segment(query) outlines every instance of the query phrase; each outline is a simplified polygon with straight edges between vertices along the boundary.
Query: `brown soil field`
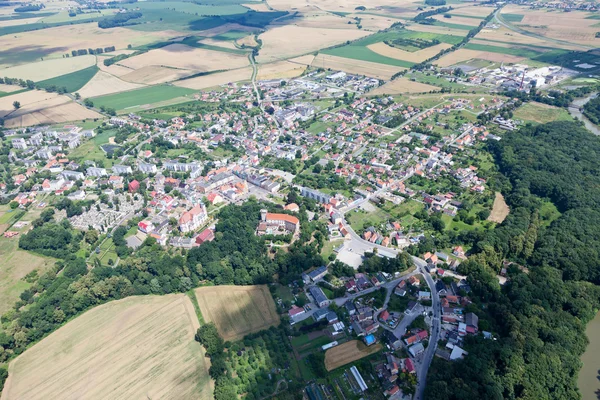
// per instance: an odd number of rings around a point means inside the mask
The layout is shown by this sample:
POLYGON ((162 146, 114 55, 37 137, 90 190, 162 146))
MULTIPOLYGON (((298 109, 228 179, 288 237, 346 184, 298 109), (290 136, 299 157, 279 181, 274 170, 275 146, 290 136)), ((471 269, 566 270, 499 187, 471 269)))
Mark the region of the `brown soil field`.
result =
POLYGON ((252 67, 246 67, 239 69, 211 74, 180 81, 173 83, 177 86, 193 89, 198 89, 198 90, 227 84, 240 81, 249 81, 252 76, 252 67))
POLYGON ((192 74, 194 73, 188 70, 168 68, 159 66, 147 66, 134 70, 129 69, 129 73, 120 76, 121 79, 130 82, 150 85, 173 81, 192 74))
POLYGON ((247 335, 279 324, 280 320, 270 293, 266 285, 257 285, 253 286, 224 286, 202 287, 195 290, 201 312, 206 322, 214 322, 220 334, 226 341, 240 339, 247 335))
POLYGON ((94 97, 108 94, 121 92, 138 88, 143 87, 143 85, 133 83, 124 81, 112 75, 102 71, 100 71, 84 86, 78 92, 83 98, 94 97))
POLYGON ((301 76, 308 66, 304 65, 287 61, 279 61, 274 63, 264 64, 259 64, 258 69, 257 80, 264 80, 289 78, 293 78, 301 76))
POLYGON ((212 389, 208 373, 208 364, 201 345, 193 339, 199 324, 192 304, 188 297, 182 294, 163 296, 137 296, 110 302, 95 308, 68 323, 29 349, 9 364, 9 376, 2 394, 2 400, 21 399, 97 399, 101 398, 122 399, 160 398, 165 399, 212 399, 212 389))
MULTIPOLYGON (((36 269, 39 275, 55 264, 55 260, 49 257, 39 256, 33 253, 24 251, 18 249, 18 243, 19 237, 9 239, 2 237, 0 240, 0 256, 2 260, 2 267, 0 270, 0 315, 8 311, 19 298, 21 292, 30 286, 23 279, 27 274, 36 269)), ((0 226, 0 232, 4 231, 5 227, 0 226)))
POLYGON ((328 371, 330 371, 379 351, 383 347, 378 343, 368 347, 359 340, 353 340, 327 350, 325 353, 325 366, 328 371))
POLYGON ((123 60, 119 64, 133 69, 137 69, 148 66, 165 66, 173 68, 186 69, 202 72, 225 69, 233 69, 242 67, 249 64, 248 58, 244 55, 238 55, 229 53, 198 48, 194 48, 180 44, 173 44, 162 48, 153 50, 143 54, 123 60))
POLYGON ((250 47, 254 47, 258 45, 258 44, 255 39, 255 36, 253 35, 249 35, 237 40, 236 43, 241 46, 242 45, 244 45, 250 47))
POLYGON ((399 78, 395 80, 390 81, 379 87, 369 92, 368 95, 391 95, 403 93, 421 93, 439 90, 441 88, 432 85, 416 82, 414 82, 407 78, 399 78))
MULTIPOLYGON (((292 21, 293 26, 314 28, 337 29, 357 29, 355 25, 350 25, 349 22, 356 23, 351 18, 320 11, 312 11, 310 12, 304 12, 296 14, 296 16, 292 21)), ((271 27, 278 26, 285 26, 290 24, 290 20, 284 20, 280 21, 274 21, 271 27)))
POLYGON ((413 52, 402 50, 388 45, 382 42, 380 42, 366 46, 371 50, 384 56, 400 60, 408 61, 416 63, 419 63, 428 59, 434 56, 443 50, 452 47, 450 44, 442 43, 420 50, 413 52))
POLYGON ((23 88, 17 85, 14 85, 0 84, 0 92, 9 93, 11 93, 15 91, 22 90, 23 88))
MULTIPOLYGON (((108 29, 99 29, 96 23, 86 23, 84 24, 68 25, 40 30, 0 36, 0 48, 7 52, 16 53, 24 51, 23 49, 34 49, 36 55, 43 58, 53 55, 59 58, 64 54, 76 49, 92 48, 114 46, 118 49, 125 49, 130 44, 135 47, 140 45, 163 40, 177 36, 181 36, 181 33, 172 31, 150 32, 137 31, 119 27, 108 29)), ((2 63, 2 58, 0 54, 0 66, 2 63)))
POLYGON ((6 77, 32 80, 36 82, 48 79, 80 70, 92 66, 96 63, 96 57, 91 55, 77 57, 53 59, 8 68, 4 69, 0 69, 0 76, 6 77))
POLYGON ((498 223, 502 223, 508 215, 510 211, 508 206, 506 203, 502 194, 496 191, 492 210, 490 215, 487 220, 498 223))
POLYGON ((23 109, 23 113, 16 115, 12 114, 5 121, 5 126, 10 128, 31 126, 45 124, 54 124, 73 121, 79 121, 87 119, 103 118, 102 115, 79 104, 73 101, 61 104, 52 104, 56 101, 49 101, 49 104, 40 103, 33 109, 31 108, 23 109))
POLYGON ((259 53, 258 62, 262 63, 285 59, 295 56, 301 55, 313 52, 323 48, 342 43, 348 40, 354 40, 365 36, 370 33, 356 29, 330 29, 301 27, 289 25, 274 28, 260 35, 263 45, 259 53))
MULTIPOLYGON (((481 21, 481 20, 473 18, 465 17, 458 16, 454 15, 450 18, 449 19, 440 14, 440 15, 433 16, 433 18, 441 22, 464 25, 475 27, 479 25, 481 21)), ((457 13, 459 12, 461 11, 457 11, 457 13)))
POLYGON ((441 67, 446 67, 454 65, 460 62, 472 59, 481 59, 494 62, 515 63, 525 60, 525 58, 511 55, 489 52, 465 49, 462 48, 458 50, 447 54, 441 57, 435 64, 441 67))
POLYGON ((340 70, 348 73, 368 76, 386 80, 388 80, 396 73, 405 70, 405 68, 370 62, 334 56, 329 55, 319 54, 315 59, 312 65, 314 67, 330 68, 333 70, 340 70))

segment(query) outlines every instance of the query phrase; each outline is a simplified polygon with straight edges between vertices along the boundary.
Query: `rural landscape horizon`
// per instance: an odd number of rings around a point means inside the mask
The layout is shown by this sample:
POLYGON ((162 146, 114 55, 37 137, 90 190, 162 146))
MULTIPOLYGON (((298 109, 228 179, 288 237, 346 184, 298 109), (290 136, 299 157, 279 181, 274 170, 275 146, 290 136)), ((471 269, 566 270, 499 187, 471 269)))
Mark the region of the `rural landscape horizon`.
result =
POLYGON ((0 0, 0 400, 96 399, 295 400, 600 400, 600 2, 576 0, 110 0, 0 0))

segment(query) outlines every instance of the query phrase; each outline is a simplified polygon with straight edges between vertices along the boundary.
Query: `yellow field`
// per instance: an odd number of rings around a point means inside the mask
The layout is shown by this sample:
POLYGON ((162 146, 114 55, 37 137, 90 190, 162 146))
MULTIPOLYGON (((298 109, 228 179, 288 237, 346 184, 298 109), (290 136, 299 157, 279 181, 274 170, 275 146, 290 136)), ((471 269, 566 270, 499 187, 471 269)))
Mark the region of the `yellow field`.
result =
POLYGON ((294 78, 300 76, 306 70, 307 66, 302 64, 289 62, 290 61, 280 61, 272 63, 258 65, 258 69, 257 80, 264 80, 290 78, 294 78))
POLYGON ((198 41, 198 43, 202 43, 203 44, 216 46, 231 49, 237 49, 233 42, 229 41, 210 39, 212 38, 206 38, 208 39, 203 39, 198 41))
MULTIPOLYGON (((292 23, 295 26, 313 28, 338 29, 357 29, 355 25, 353 26, 348 23, 351 22, 355 22, 350 17, 337 15, 321 11, 312 11, 308 12, 297 13, 292 23)), ((281 22, 275 21, 273 22, 272 26, 285 26, 289 24, 289 21, 283 20, 281 22)))
POLYGON ((311 66, 318 68, 330 68, 333 70, 340 70, 349 73, 363 75, 386 80, 390 79, 395 73, 405 70, 405 68, 370 62, 346 58, 322 54, 319 54, 314 60, 311 66))
POLYGON ((373 15, 361 14, 351 14, 347 16, 351 18, 357 17, 361 18, 361 25, 363 30, 365 30, 377 32, 377 31, 389 28, 393 23, 398 22, 398 19, 384 16, 373 15))
POLYGON ((496 192, 492 210, 488 220, 494 222, 498 223, 502 223, 508 215, 510 211, 508 206, 505 201, 503 196, 500 192, 496 192))
MULTIPOLYGON (((441 22, 464 25, 475 27, 479 25, 481 21, 481 20, 473 18, 457 16, 453 15, 450 19, 446 18, 442 15, 435 15, 437 16, 433 16, 433 18, 441 22)), ((457 11, 458 14, 461 11, 457 11)))
MULTIPOLYGON (((34 48, 40 57, 48 57, 61 58, 63 54, 68 53, 72 50, 114 46, 118 49, 125 49, 130 43, 133 47, 182 35, 180 33, 171 31, 151 32, 143 32, 119 27, 108 29, 98 28, 97 23, 85 23, 83 24, 69 25, 15 34, 0 36, 0 48, 4 51, 18 53, 23 49, 34 48)), ((74 59, 78 57, 68 59, 74 59)))
MULTIPOLYGON (((37 82, 73 72, 92 66, 96 63, 96 57, 92 55, 81 56, 68 58, 52 59, 4 69, 0 69, 0 76, 21 79, 29 79, 37 82)), ((1 42, 2 37, 0 37, 1 42)))
POLYGON ((454 14, 469 16, 481 17, 482 20, 494 11, 493 7, 474 6, 470 6, 460 7, 453 6, 454 10, 449 13, 454 14))
POLYGON ((338 0, 310 0, 303 2, 299 2, 296 0, 269 0, 268 3, 273 9, 277 10, 290 11, 310 9, 345 12, 354 13, 357 6, 365 6, 369 9, 383 7, 383 6, 390 7, 408 6, 411 5, 416 9, 417 4, 422 6, 422 2, 406 0, 401 1, 395 0, 378 0, 366 3, 360 0, 346 0, 342 1, 338 0))
POLYGON ((2 394, 2 400, 21 399, 97 399, 101 398, 120 399, 212 399, 212 389, 208 373, 208 365, 201 345, 193 339, 199 324, 192 305, 188 297, 182 294, 163 296, 138 296, 111 302, 95 308, 68 323, 28 350, 9 364, 9 376, 2 394))
POLYGON ((462 48, 458 50, 445 55, 435 62, 435 64, 441 67, 446 67, 454 65, 463 61, 474 59, 480 59, 495 62, 514 63, 518 63, 524 60, 526 58, 516 56, 498 53, 472 50, 462 48))
POLYGON ((427 25, 423 25, 414 23, 406 26, 406 29, 418 32, 426 32, 440 34, 444 34, 462 37, 466 36, 467 32, 466 30, 462 30, 450 28, 442 27, 444 26, 427 25))
POLYGON ((585 48, 583 46, 575 43, 558 43, 517 33, 505 27, 501 27, 497 29, 482 29, 476 36, 477 39, 484 39, 496 41, 507 42, 515 44, 543 46, 553 48, 559 48, 573 50, 580 50, 585 48))
POLYGON ((453 47, 449 44, 443 43, 413 52, 405 51, 388 45, 382 42, 380 42, 366 46, 374 52, 390 58, 418 63, 426 60, 436 55, 441 51, 453 47))
POLYGON ((120 78, 126 81, 135 83, 152 85, 176 80, 192 74, 192 71, 180 69, 176 69, 157 66, 147 66, 135 70, 129 69, 129 73, 120 76, 120 78))
POLYGON ((198 90, 227 84, 240 81, 250 81, 252 74, 252 67, 246 67, 244 68, 201 76, 173 83, 174 85, 198 90))
POLYGON ((327 350, 325 353, 325 366, 328 371, 330 371, 357 360, 381 350, 382 346, 378 343, 367 347, 362 341, 357 340, 353 340, 327 350))
POLYGON ((595 37, 595 33, 598 32, 598 27, 593 26, 598 23, 598 20, 585 18, 591 14, 585 12, 575 11, 567 13, 561 12, 551 12, 543 10, 533 10, 524 8, 519 13, 524 15, 523 20, 518 23, 514 23, 514 25, 549 38, 576 43, 587 46, 594 47, 600 45, 600 39, 595 37))
MULTIPOLYGON (((5 314, 19 299, 20 295, 29 285, 22 280, 27 274, 34 270, 38 270, 39 275, 55 264, 55 260, 49 257, 42 257, 30 252, 23 251, 18 249, 18 237, 10 239, 0 237, 0 257, 2 260, 2 268, 0 268, 0 315, 5 314)), ((5 229, 0 229, 1 233, 5 229)))
POLYGON ((37 125, 44 125, 75 121, 81 121, 87 119, 103 118, 102 115, 79 104, 73 101, 61 103, 57 100, 49 100, 46 102, 41 102, 32 107, 22 108, 17 113, 11 114, 9 118, 5 119, 5 127, 11 128, 32 126, 37 125))
POLYGON ((84 86, 77 92, 84 98, 93 97, 130 90, 142 87, 144 86, 142 85, 124 81, 112 75, 102 71, 100 71, 84 86))
POLYGON ((370 95, 391 95, 405 93, 422 93, 441 90, 440 88, 432 85, 416 82, 414 82, 407 78, 402 77, 392 81, 390 81, 379 87, 373 90, 368 93, 370 95))
POLYGON ((173 44, 162 48, 153 50, 143 54, 123 60, 119 64, 133 69, 137 69, 148 66, 165 66, 173 68, 185 69, 202 72, 225 69, 233 69, 242 67, 249 64, 248 58, 244 55, 240 55, 198 48, 194 48, 180 44, 173 44))
POLYGON ((356 29, 332 29, 301 27, 290 25, 273 28, 258 36, 263 42, 257 61, 261 63, 270 62, 284 59, 313 52, 326 47, 363 37, 370 33, 356 29))
POLYGON ((240 4, 243 6, 252 10, 260 12, 266 12, 271 11, 267 4, 265 3, 258 3, 256 4, 240 4))
POLYGON ((15 85, 0 84, 0 92, 9 93, 23 89, 22 87, 15 85))
POLYGON ((65 96, 61 96, 56 93, 50 93, 39 90, 33 90, 25 92, 11 95, 0 98, 0 118, 3 118, 7 115, 14 112, 13 102, 17 101, 21 103, 21 108, 24 108, 28 106, 33 106, 38 103, 58 98, 62 98, 64 103, 70 100, 65 96))
POLYGON ((37 17, 38 18, 32 18, 9 20, 0 21, 0 27, 6 27, 20 25, 25 25, 38 22, 41 18, 37 17))
POLYGON ((244 45, 250 47, 254 47, 258 45, 258 44, 255 39, 255 36, 253 35, 250 35, 246 36, 237 40, 236 43, 241 46, 242 45, 244 45))
POLYGON ((214 322, 220 334, 226 341, 240 339, 249 334, 278 325, 280 321, 276 311, 274 302, 266 285, 258 285, 254 286, 224 286, 202 287, 195 290, 201 312, 206 322, 214 322))

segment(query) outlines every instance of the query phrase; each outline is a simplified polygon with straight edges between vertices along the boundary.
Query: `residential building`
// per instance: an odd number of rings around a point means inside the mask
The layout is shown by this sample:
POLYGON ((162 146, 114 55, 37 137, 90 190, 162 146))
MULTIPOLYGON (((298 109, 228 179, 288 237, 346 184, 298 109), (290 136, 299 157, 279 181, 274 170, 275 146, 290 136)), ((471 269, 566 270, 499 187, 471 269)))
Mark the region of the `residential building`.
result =
POLYGON ((329 300, 328 299, 321 288, 317 286, 310 286, 308 289, 315 302, 315 304, 319 307, 324 307, 328 305, 329 304, 329 300))
POLYGON ((206 221, 208 217, 205 206, 202 204, 198 204, 190 210, 183 213, 179 220, 179 229, 184 233, 188 232, 193 231, 199 227, 206 221))

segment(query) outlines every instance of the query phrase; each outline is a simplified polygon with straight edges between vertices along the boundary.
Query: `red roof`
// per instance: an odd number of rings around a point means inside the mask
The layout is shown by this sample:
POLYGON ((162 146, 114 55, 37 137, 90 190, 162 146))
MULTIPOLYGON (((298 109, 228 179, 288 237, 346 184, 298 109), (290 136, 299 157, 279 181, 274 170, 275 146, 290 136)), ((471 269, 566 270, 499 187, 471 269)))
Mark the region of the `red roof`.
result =
POLYGON ((290 215, 277 213, 267 213, 267 217, 266 215, 267 220, 281 220, 294 224, 298 224, 299 222, 298 218, 295 217, 290 215))
POLYGON ((306 311, 302 308, 295 305, 293 305, 291 309, 288 312, 289 316, 292 317, 294 316, 302 313, 306 311))
POLYGON ((201 244, 205 242, 214 240, 214 234, 212 230, 207 228, 199 234, 196 238, 196 243, 201 244))
POLYGON ((387 320, 390 316, 389 312, 386 310, 384 310, 380 315, 380 319, 384 321, 388 321, 387 320))
POLYGON ((409 358, 408 357, 405 361, 405 365, 407 372, 411 373, 415 371, 414 365, 411 359, 409 358))

